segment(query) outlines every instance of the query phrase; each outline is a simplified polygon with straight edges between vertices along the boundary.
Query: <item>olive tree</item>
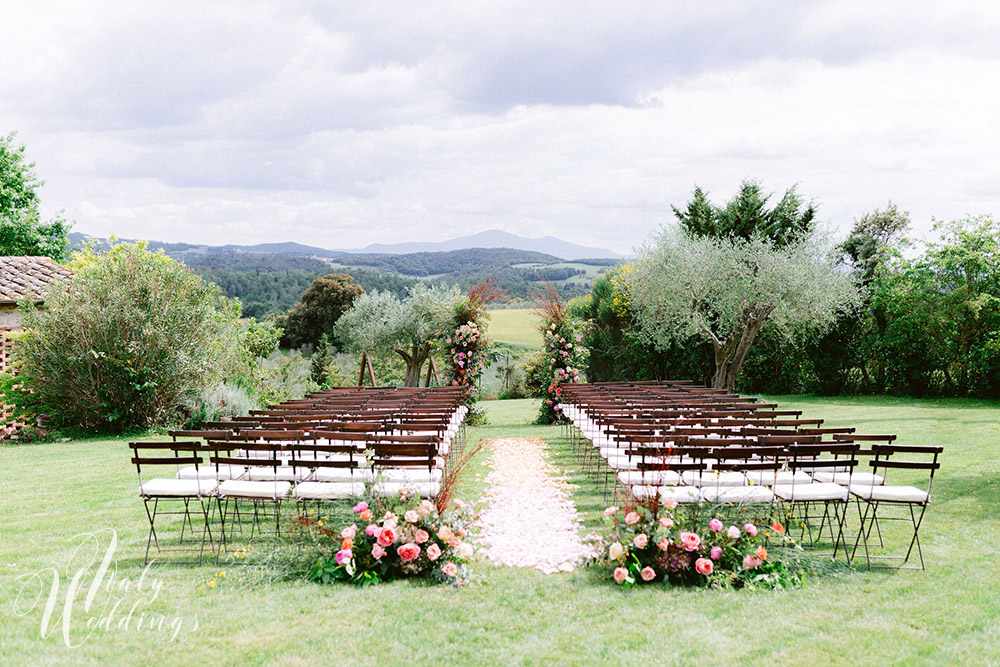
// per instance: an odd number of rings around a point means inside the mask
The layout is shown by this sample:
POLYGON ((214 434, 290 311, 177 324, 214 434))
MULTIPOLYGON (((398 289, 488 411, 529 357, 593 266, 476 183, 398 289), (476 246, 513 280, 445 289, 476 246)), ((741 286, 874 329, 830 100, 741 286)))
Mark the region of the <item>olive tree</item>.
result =
POLYGON ((342 315, 333 329, 334 336, 350 351, 360 354, 384 356, 395 353, 401 357, 406 365, 405 386, 418 386, 422 368, 429 358, 436 341, 447 328, 455 303, 462 297, 457 288, 419 284, 412 288, 404 300, 388 292, 372 291, 357 298, 350 309, 342 315))
POLYGON ((715 363, 712 386, 731 391, 753 342, 766 322, 779 332, 790 337, 803 330, 822 331, 835 322, 839 313, 857 307, 858 291, 850 275, 837 271, 815 235, 779 247, 758 233, 747 238, 698 236, 676 228, 663 231, 654 241, 641 248, 630 287, 642 337, 661 349, 696 338, 711 342, 715 363))

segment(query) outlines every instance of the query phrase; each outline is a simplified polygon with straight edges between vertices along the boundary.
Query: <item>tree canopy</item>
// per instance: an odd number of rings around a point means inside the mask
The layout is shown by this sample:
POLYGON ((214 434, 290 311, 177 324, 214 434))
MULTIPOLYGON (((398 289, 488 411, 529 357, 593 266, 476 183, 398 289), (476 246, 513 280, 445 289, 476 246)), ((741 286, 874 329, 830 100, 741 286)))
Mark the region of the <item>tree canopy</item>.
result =
POLYGON ((116 432, 148 428, 181 418, 205 386, 221 380, 273 348, 275 337, 252 326, 246 334, 239 321, 239 303, 222 297, 217 287, 205 282, 181 264, 159 253, 152 253, 142 244, 118 244, 104 255, 85 248, 71 265, 76 275, 54 286, 47 295, 45 310, 24 305, 24 329, 15 358, 22 380, 42 408, 67 427, 116 432))
POLYGON ((356 284, 350 275, 342 273, 334 273, 316 278, 302 296, 284 318, 280 318, 276 325, 284 329, 282 344, 288 347, 296 348, 306 345, 317 346, 322 336, 330 332, 338 320, 365 291, 360 285, 356 284))
POLYGON ((717 237, 692 234, 684 229, 670 229, 643 248, 635 265, 631 282, 632 302, 643 337, 661 349, 696 338, 710 341, 716 358, 712 386, 732 390, 747 353, 764 324, 770 322, 774 330, 787 336, 803 330, 822 331, 836 320, 839 313, 858 304, 858 293, 850 276, 835 269, 813 235, 779 247, 763 235, 717 237))
POLYGON ((685 210, 672 207, 675 215, 684 229, 693 236, 748 239, 759 236, 779 246, 789 245, 809 235, 814 229, 816 210, 812 204, 805 204, 794 187, 790 188, 773 208, 766 208, 771 195, 765 195, 759 181, 744 180, 739 191, 724 207, 715 206, 709 201, 707 193, 697 186, 685 210))
POLYGON ((449 326, 455 305, 462 297, 457 288, 438 285, 417 284, 404 300, 385 292, 374 291, 360 296, 337 323, 333 330, 334 336, 350 351, 361 354, 376 355, 399 354, 406 364, 405 386, 418 386, 422 367, 427 361, 437 339, 450 333, 449 326))
POLYGON ((34 163, 27 161, 25 146, 17 146, 14 142, 16 134, 12 132, 5 136, 0 135, 0 255, 48 256, 57 261, 65 261, 69 248, 68 233, 70 225, 60 217, 43 223, 39 211, 39 197, 37 191, 43 184, 34 171, 34 163))

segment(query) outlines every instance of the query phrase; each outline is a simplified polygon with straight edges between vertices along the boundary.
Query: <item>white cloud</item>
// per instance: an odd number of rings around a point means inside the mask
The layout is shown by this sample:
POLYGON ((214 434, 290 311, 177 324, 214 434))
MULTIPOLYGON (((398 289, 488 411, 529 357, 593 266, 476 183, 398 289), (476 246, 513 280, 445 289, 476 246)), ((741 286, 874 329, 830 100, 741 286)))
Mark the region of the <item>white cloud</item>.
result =
POLYGON ((797 183, 801 194, 820 203, 820 215, 838 227, 891 199, 913 213, 919 230, 927 230, 931 216, 950 218, 997 209, 1000 136, 992 121, 992 82, 999 78, 1000 11, 985 3, 644 3, 626 6, 603 3, 445 3, 344 5, 337 3, 17 3, 0 31, 0 131, 17 128, 47 185, 41 193, 47 210, 65 209, 83 233, 222 244, 290 240, 330 247, 358 247, 374 242, 443 239, 496 227, 531 236, 549 234, 625 252, 671 216, 670 204, 683 205, 696 182, 723 202, 747 176, 778 192, 797 183))

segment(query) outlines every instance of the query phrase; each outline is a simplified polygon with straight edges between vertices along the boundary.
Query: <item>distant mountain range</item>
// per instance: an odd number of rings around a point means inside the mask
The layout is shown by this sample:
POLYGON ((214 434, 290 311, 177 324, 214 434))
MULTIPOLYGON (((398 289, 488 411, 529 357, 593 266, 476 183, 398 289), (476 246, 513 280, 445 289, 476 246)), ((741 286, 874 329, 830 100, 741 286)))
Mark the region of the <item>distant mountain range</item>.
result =
POLYGON ((440 242, 412 242, 389 244, 374 244, 353 252, 385 254, 405 254, 417 252, 436 252, 458 250, 473 248, 507 248, 537 252, 568 260, 592 258, 619 258, 618 254, 606 249, 583 246, 550 236, 538 238, 529 238, 494 229, 467 236, 440 242))
MULTIPOLYGON (((211 245, 149 241, 150 249, 162 249, 169 254, 174 255, 217 253, 254 253, 335 258, 352 255, 391 254, 395 255, 422 252, 443 252, 476 248, 506 248, 540 253, 566 260, 589 259, 618 259, 619 255, 607 249, 582 246, 550 236, 539 238, 522 237, 499 230, 488 230, 477 234, 441 242, 417 242, 390 244, 373 244, 358 250, 333 250, 291 242, 248 245, 211 245)), ((84 234, 74 232, 69 235, 73 246, 81 245, 88 237, 84 234)))

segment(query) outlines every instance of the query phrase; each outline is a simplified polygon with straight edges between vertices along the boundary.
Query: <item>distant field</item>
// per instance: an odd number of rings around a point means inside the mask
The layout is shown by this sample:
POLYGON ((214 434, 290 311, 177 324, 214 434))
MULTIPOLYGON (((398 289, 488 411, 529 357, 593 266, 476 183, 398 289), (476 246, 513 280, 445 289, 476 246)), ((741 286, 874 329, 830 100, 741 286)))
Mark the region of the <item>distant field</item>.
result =
POLYGON ((496 310, 490 311, 491 320, 489 326, 489 336, 499 342, 518 343, 535 346, 541 346, 542 342, 541 334, 537 328, 537 317, 531 309, 512 309, 508 310, 496 310))

